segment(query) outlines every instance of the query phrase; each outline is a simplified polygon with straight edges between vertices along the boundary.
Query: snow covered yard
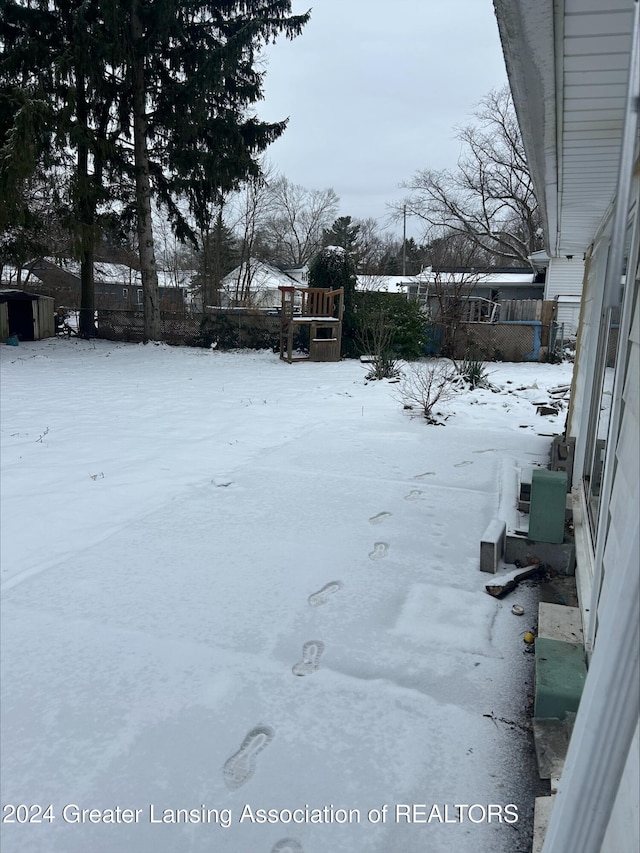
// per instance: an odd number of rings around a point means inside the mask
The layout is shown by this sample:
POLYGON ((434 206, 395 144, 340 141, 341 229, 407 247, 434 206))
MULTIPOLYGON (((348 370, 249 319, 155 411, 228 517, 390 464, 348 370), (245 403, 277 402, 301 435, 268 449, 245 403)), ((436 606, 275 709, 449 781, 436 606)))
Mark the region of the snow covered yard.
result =
POLYGON ((205 853, 297 853, 517 853, 529 850, 535 777, 526 725, 534 664, 521 639, 535 619, 536 589, 525 587, 500 603, 483 592, 490 577, 479 572, 479 541, 489 522, 515 500, 515 467, 547 462, 551 433, 562 432, 565 413, 541 418, 532 404, 547 399, 546 389, 570 382, 571 365, 506 364, 488 366, 498 393, 477 389, 451 401, 446 426, 432 426, 403 412, 394 383, 366 383, 360 363, 286 365, 270 353, 235 353, 56 339, 0 349, 2 469, 2 774, 3 848, 8 853, 112 853, 205 853), (515 600, 525 606, 524 618, 510 614, 515 600))

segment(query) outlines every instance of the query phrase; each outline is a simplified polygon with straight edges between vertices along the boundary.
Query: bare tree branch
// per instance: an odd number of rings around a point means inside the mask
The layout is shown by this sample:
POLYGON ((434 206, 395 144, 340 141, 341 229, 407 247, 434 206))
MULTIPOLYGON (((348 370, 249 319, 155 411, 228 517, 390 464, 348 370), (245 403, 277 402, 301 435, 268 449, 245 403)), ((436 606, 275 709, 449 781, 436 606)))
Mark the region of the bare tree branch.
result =
POLYGON ((403 203, 409 214, 422 220, 433 233, 464 235, 484 251, 513 264, 529 266, 529 256, 541 247, 542 235, 538 207, 509 90, 505 88, 489 93, 482 101, 475 115, 478 123, 461 128, 456 136, 463 143, 463 152, 456 170, 420 170, 404 186, 411 192, 403 203))

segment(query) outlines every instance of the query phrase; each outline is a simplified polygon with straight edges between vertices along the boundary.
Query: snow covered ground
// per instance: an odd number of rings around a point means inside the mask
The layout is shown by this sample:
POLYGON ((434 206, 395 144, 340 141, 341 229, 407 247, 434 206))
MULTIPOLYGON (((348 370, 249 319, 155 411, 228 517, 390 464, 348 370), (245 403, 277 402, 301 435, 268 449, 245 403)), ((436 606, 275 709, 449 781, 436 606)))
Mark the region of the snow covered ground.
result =
POLYGON ((546 389, 570 382, 571 365, 505 364, 488 367, 498 391, 472 390, 448 403, 446 426, 431 426, 402 410, 396 383, 366 383, 360 363, 286 365, 270 352, 238 353, 57 339, 0 348, 2 469, 2 849, 8 853, 190 853, 297 853, 514 853, 529 850, 535 778, 526 723, 533 678, 532 656, 525 653, 521 635, 535 622, 535 589, 522 588, 501 603, 484 593, 489 577, 479 572, 479 540, 492 518, 513 511, 517 467, 547 463, 551 434, 563 431, 565 413, 541 418, 533 404, 548 400, 546 389), (525 617, 510 614, 515 601, 525 605, 525 617))

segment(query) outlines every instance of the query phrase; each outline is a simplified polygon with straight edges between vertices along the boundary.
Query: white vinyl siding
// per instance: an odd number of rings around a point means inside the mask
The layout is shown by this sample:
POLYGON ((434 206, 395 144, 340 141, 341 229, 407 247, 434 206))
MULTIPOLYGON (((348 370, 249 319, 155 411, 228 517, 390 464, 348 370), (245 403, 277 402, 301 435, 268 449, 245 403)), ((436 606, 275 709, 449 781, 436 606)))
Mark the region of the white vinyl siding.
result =
POLYGON ((638 832, 640 824, 640 812, 637 793, 640 788, 639 763, 637 757, 640 753, 640 728, 637 728, 620 785, 620 792, 615 802, 602 848, 600 853, 618 853, 625 850, 640 850, 640 838, 638 832))
POLYGON ((550 300, 557 299, 557 321, 565 326, 565 336, 571 336, 577 333, 580 309, 580 301, 583 289, 583 282, 585 270, 585 264, 581 257, 579 259, 551 258, 548 266, 545 284, 545 299, 550 300))
POLYGON ((569 296, 580 297, 582 293, 585 264, 581 257, 570 259, 554 257, 550 259, 545 282, 545 299, 551 300, 557 297, 569 296))

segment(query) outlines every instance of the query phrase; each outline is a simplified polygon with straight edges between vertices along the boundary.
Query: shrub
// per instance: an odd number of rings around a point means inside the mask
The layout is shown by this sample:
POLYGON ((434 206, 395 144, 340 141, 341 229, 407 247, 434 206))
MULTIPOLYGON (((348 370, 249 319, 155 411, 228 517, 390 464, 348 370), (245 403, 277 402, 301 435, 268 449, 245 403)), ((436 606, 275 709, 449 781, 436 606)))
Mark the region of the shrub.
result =
POLYGON ((358 292, 356 296, 356 339, 359 346, 359 354, 368 353, 378 357, 384 352, 395 358, 414 360, 423 356, 428 340, 428 331, 424 317, 417 303, 409 300, 404 295, 375 292, 358 292))
POLYGON ((401 374, 400 363, 387 352, 384 352, 379 355, 376 355, 369 367, 369 371, 366 375, 366 380, 381 380, 387 378, 398 378, 401 374))
POLYGON ((461 377, 467 382, 471 389, 486 387, 488 386, 488 374, 484 361, 468 354, 467 354, 462 362, 457 365, 457 370, 461 377))
POLYGON ((440 360, 427 361, 410 365, 400 389, 400 399, 406 409, 418 409, 421 415, 430 423, 442 423, 435 418, 434 406, 448 401, 458 392, 460 385, 459 376, 454 366, 450 361, 440 360))

